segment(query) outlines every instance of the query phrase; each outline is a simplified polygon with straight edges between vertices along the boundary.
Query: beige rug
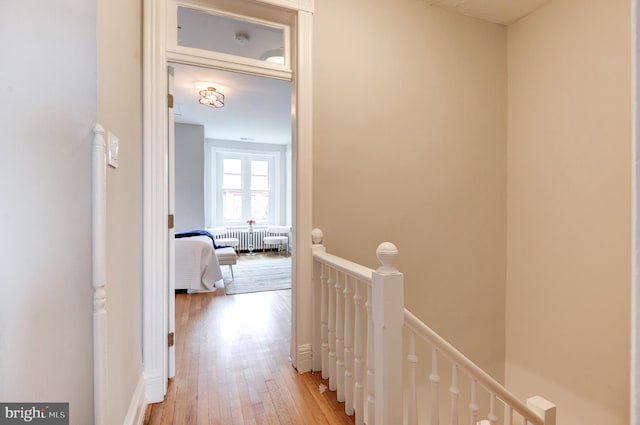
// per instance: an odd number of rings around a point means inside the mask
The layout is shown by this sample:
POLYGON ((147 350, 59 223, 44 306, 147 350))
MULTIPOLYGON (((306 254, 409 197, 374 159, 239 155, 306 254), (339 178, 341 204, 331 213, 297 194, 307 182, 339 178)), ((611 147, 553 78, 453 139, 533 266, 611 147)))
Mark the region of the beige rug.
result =
POLYGON ((291 257, 275 253, 259 254, 251 256, 242 253, 239 254, 237 263, 234 267, 235 280, 231 280, 231 275, 227 266, 222 266, 225 284, 225 290, 227 295, 232 295, 246 293, 290 289, 291 287, 291 257))

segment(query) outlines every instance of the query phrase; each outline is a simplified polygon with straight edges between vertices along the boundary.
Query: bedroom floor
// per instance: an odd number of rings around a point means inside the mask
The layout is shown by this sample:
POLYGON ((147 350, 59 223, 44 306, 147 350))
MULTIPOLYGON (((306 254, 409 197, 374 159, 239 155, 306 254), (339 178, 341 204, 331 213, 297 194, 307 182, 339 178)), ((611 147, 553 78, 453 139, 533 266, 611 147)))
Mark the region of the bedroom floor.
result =
POLYGON ((226 296, 221 288, 213 293, 189 295, 185 293, 176 293, 176 377, 170 381, 165 402, 148 405, 144 425, 176 425, 315 424, 354 424, 354 418, 344 415, 343 404, 336 402, 335 393, 328 391, 321 394, 318 387, 322 383, 329 385, 316 373, 298 374, 289 361, 291 289, 226 296))

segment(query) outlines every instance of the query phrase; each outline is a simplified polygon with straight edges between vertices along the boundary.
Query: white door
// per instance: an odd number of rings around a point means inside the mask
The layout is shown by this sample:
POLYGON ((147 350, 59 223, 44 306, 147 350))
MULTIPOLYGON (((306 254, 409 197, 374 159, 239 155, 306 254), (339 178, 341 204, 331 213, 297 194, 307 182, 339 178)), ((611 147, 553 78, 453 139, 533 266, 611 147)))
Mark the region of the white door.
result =
POLYGON ((168 362, 168 379, 175 377, 175 229, 174 225, 175 217, 175 133, 173 99, 174 77, 174 69, 169 66, 168 71, 168 139, 167 172, 169 228, 168 231, 168 259, 167 263, 168 281, 168 354, 167 358, 168 362))

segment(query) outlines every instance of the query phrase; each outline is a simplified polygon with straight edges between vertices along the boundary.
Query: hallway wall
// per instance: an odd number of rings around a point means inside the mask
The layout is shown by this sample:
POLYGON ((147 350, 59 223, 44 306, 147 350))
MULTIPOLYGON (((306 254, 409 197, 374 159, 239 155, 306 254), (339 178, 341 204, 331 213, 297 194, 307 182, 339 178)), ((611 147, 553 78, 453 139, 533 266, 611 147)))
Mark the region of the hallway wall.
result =
POLYGON ((93 424, 92 311, 90 168, 90 150, 93 127, 97 118, 96 95, 96 3, 89 1, 44 2, 33 0, 2 2, 0 17, 0 58, 0 94, 0 192, 2 196, 0 251, 0 399, 4 402, 70 402, 71 424, 93 424))
POLYGON ((98 120, 106 129, 119 137, 119 168, 107 167, 107 263, 108 359, 107 424, 122 424, 125 418, 136 389, 142 378, 142 332, 141 328, 142 306, 141 294, 142 172, 141 122, 142 118, 141 95, 141 45, 142 7, 140 1, 120 0, 98 0, 97 21, 98 70, 97 77, 98 120))
POLYGON ((630 2, 626 0, 553 0, 544 7, 508 28, 509 117, 508 152, 508 256, 506 319, 506 384, 522 397, 540 394, 557 404, 558 424, 598 424, 621 425, 629 423, 630 274, 631 148, 630 2))
POLYGON ((314 95, 313 226, 323 229, 328 251, 374 268, 379 265, 374 253, 379 242, 393 241, 400 250, 398 266, 405 276, 405 298, 409 308, 500 380, 504 373, 504 301, 506 220, 506 28, 458 15, 428 5, 425 1, 407 0, 396 2, 356 0, 348 2, 324 0, 315 4, 314 25, 314 95))

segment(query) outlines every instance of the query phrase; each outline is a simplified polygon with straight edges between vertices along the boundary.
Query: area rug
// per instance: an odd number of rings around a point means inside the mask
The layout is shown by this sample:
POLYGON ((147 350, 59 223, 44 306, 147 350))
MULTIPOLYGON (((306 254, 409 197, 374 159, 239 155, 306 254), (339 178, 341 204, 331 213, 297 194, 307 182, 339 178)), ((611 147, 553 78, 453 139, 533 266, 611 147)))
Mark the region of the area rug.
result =
POLYGON ((228 270, 224 270, 225 291, 227 295, 232 295, 246 293, 287 289, 291 289, 291 257, 274 253, 260 254, 253 256, 248 256, 241 253, 238 257, 237 263, 234 267, 235 280, 231 280, 230 274, 228 270))

